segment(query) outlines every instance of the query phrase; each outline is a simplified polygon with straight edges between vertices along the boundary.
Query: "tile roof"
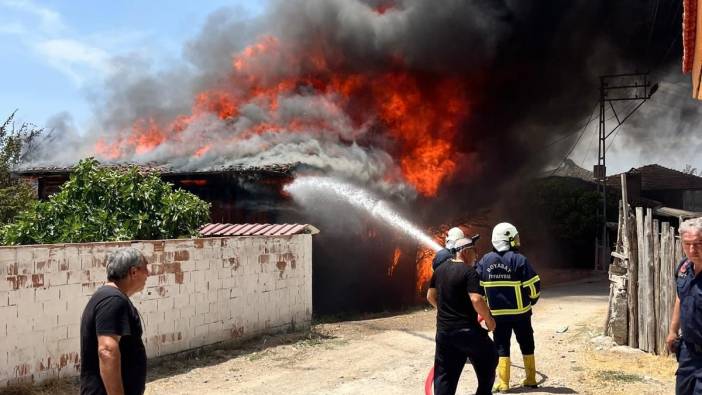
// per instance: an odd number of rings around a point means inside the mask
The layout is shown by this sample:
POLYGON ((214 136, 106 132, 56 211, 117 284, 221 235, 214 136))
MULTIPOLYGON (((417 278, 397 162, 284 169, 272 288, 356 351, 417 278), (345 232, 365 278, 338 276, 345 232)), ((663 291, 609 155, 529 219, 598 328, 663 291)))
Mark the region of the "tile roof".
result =
MULTIPOLYGON (((656 164, 652 164, 637 168, 633 168, 629 172, 639 173, 641 177, 641 191, 662 190, 698 190, 702 189, 702 178, 694 175, 671 169, 656 164)), ((607 177, 609 185, 620 184, 620 174, 607 177)))
POLYGON ((276 236, 300 234, 306 233, 313 234, 320 233, 317 228, 308 224, 241 224, 219 223, 210 223, 203 226, 198 232, 205 237, 232 236, 276 236))

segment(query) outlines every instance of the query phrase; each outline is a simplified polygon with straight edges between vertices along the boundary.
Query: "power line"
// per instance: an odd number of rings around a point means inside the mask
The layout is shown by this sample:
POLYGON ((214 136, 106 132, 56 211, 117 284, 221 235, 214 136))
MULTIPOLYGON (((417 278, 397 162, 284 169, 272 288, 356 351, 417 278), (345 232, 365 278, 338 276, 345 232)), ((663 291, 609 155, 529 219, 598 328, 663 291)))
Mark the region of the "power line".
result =
MULTIPOLYGON (((613 134, 609 144, 605 149, 605 153, 610 149, 613 144, 614 141, 619 132, 623 129, 622 128, 618 128, 613 134)), ((634 107, 638 106, 640 104, 634 104, 626 111, 627 113, 631 111, 634 107)))
MULTIPOLYGON (((587 126, 597 117, 593 115, 583 126, 579 131, 580 133, 578 137, 573 145, 568 152, 561 161, 558 166, 557 165, 549 176, 553 176, 556 172, 563 164, 573 151, 580 141, 587 127, 587 126)), ((592 111, 592 114, 597 107, 596 104, 592 111)))
MULTIPOLYGON (((595 116, 596 115, 592 115, 588 121, 586 121, 584 125, 579 127, 572 132, 566 134, 552 141, 544 146, 543 149, 545 149, 554 145, 581 131, 582 128, 587 126, 588 124, 594 120, 595 116)), ((591 112, 592 113, 596 107, 596 104, 595 106, 591 112)))

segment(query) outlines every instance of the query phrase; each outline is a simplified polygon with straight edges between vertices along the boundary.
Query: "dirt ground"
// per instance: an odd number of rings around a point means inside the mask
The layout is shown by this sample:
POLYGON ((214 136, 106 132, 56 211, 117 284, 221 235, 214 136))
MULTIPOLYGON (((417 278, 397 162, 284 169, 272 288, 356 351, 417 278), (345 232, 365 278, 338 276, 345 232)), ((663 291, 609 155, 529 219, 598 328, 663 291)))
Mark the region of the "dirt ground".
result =
MULTIPOLYGON (((423 394, 424 381, 433 363, 435 319, 435 310, 426 309, 394 316, 345 322, 315 324, 310 332, 260 338, 243 346, 213 348, 196 353, 165 358, 150 368, 146 394, 423 394)), ((673 358, 657 357, 624 347, 615 347, 600 334, 607 308, 607 281, 604 276, 544 289, 533 316, 537 345, 536 358, 540 387, 534 390, 521 388, 517 385, 523 378, 523 366, 517 344, 513 341, 512 362, 512 393, 552 394, 658 394, 673 393, 675 362, 673 358)), ((475 380, 471 366, 467 365, 462 375, 458 393, 474 393, 475 380)), ((44 390, 35 388, 33 393, 76 393, 75 383, 54 383, 44 390)))

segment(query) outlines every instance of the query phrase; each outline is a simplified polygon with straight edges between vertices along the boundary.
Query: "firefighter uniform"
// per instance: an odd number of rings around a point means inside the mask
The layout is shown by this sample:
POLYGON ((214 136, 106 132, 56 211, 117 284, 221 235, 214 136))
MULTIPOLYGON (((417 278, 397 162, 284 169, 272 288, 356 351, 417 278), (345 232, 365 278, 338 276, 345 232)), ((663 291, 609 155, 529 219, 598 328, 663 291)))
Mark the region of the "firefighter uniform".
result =
POLYGON ((702 306, 702 276, 697 276, 694 270, 694 264, 685 259, 678 266, 676 273, 676 282, 677 294, 680 301, 680 327, 682 334, 677 354, 679 366, 676 372, 676 394, 681 395, 693 394, 702 395, 702 316, 699 312, 698 306, 702 306))
POLYGON ((526 257, 518 252, 514 247, 501 252, 495 251, 486 254, 476 265, 490 310, 496 322, 496 328, 494 332, 494 338, 499 356, 497 381, 494 391, 505 391, 509 389, 510 349, 510 341, 513 330, 523 355, 526 374, 523 386, 536 387, 534 352, 535 349, 533 331, 531 323, 531 308, 538 300, 540 293, 540 278, 529 263, 526 257))

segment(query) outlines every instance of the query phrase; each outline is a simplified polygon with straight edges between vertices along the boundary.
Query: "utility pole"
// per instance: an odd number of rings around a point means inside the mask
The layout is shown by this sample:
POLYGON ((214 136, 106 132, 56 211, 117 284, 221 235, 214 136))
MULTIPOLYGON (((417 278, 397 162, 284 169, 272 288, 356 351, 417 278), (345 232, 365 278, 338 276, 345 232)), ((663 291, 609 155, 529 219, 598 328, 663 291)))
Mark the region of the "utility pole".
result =
POLYGON ((658 88, 658 84, 651 85, 649 78, 649 73, 633 73, 625 74, 604 75, 600 77, 600 94, 598 163, 594 167, 594 176, 598 186, 598 192, 602 198, 602 208, 597 212, 602 221, 602 227, 598 243, 599 253, 596 260, 595 269, 606 270, 606 263, 609 259, 608 252, 609 242, 607 228, 607 199, 606 195, 607 185, 606 162, 606 140, 635 112, 653 95, 658 88), (621 119, 614 106, 613 102, 623 102, 626 101, 638 101, 640 102, 621 119), (607 131, 607 120, 605 116, 607 104, 609 105, 617 122, 616 126, 611 131, 607 131))

